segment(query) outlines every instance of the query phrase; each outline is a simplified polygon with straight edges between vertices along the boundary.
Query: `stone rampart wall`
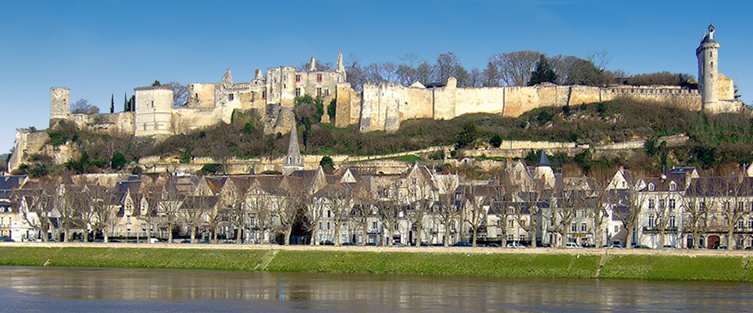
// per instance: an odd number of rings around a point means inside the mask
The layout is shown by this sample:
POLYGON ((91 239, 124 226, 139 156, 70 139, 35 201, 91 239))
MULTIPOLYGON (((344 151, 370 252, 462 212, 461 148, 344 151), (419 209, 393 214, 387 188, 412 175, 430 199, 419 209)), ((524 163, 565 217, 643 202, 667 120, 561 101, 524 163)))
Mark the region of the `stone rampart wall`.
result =
MULTIPOLYGON (((685 89, 675 86, 623 86, 606 88, 590 86, 562 86, 550 84, 543 84, 535 86, 521 86, 470 88, 457 88, 455 78, 449 78, 447 86, 438 88, 406 87, 396 83, 364 84, 363 101, 359 104, 361 108, 356 108, 352 102, 344 101, 338 102, 338 106, 350 104, 348 109, 342 108, 343 112, 359 112, 359 121, 349 120, 351 124, 358 123, 361 132, 376 131, 396 131, 404 120, 418 118, 451 119, 468 113, 484 113, 501 114, 507 117, 516 117, 528 111, 542 107, 586 104, 612 100, 622 97, 627 97, 635 100, 658 102, 681 107, 691 110, 701 110, 701 101, 699 91, 685 89)), ((728 105, 721 103, 714 112, 727 112, 736 110, 736 104, 732 103, 728 105)), ((339 125, 345 125, 342 119, 339 125)))

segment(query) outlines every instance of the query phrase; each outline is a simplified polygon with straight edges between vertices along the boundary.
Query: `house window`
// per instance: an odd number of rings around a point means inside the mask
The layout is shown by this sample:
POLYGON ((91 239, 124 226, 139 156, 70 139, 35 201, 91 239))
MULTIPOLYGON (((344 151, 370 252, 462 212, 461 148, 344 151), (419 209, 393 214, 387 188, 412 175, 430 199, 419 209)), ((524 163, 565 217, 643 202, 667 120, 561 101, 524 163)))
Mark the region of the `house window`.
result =
POLYGON ((669 223, 668 227, 675 227, 676 225, 676 217, 673 215, 669 217, 669 223))
POLYGON ((577 225, 576 223, 572 223, 571 226, 571 232, 573 232, 573 233, 577 231, 577 225))
POLYGON ((649 198, 651 199, 648 199, 648 208, 650 209, 654 209, 655 207, 655 202, 653 198, 649 198))
POLYGON ((295 80, 298 84, 298 82, 301 82, 301 75, 297 75, 295 76, 295 80))
POLYGON ((329 230, 331 225, 330 222, 327 222, 327 230, 329 230))
POLYGON ((284 82, 283 87, 283 89, 287 89, 287 86, 284 82))
POLYGON ((587 211, 583 210, 581 212, 581 216, 582 218, 586 218, 587 216, 587 211))
POLYGON ((233 101, 234 99, 234 94, 230 93, 229 95, 228 93, 228 99, 229 101, 233 101))
POLYGON ((749 229, 753 229, 753 219, 749 219, 747 222, 747 228, 749 229))
POLYGON ((651 227, 655 227, 656 225, 655 216, 652 214, 650 214, 648 218, 648 226, 651 227))
POLYGON ((322 74, 317 74, 317 82, 322 82, 322 74))
POLYGON ((331 212, 329 209, 327 212, 327 217, 330 218, 331 216, 331 212))
POLYGON ((319 222, 319 229, 323 229, 323 223, 321 222, 319 222))
POLYGON ((744 222, 741 218, 740 220, 738 220, 737 224, 737 228, 739 229, 743 229, 744 227, 744 222))
POLYGON ((664 199, 660 199, 659 202, 659 209, 664 209, 666 206, 666 201, 664 199))
POLYGON ((372 229, 377 229, 378 227, 377 222, 372 222, 372 229))
POLYGON ((619 231, 619 227, 620 226, 616 225, 614 227, 614 233, 620 232, 619 231))
POLYGON ((587 224, 585 223, 581 223, 580 231, 582 232, 586 232, 587 230, 587 224))
POLYGON ((316 95, 317 97, 321 97, 322 95, 322 88, 316 88, 316 95))
POLYGON ((675 182, 671 182, 669 187, 670 191, 672 191, 676 190, 676 184, 675 182))
POLYGON ((650 191, 654 191, 655 189, 655 187, 653 183, 650 183, 648 186, 648 190, 650 191))
POLYGON ((508 236, 507 240, 510 241, 514 241, 514 235, 508 235, 508 236))
POLYGON ((676 206, 676 200, 674 199, 669 199, 669 208, 670 210, 674 210, 676 206))
POLYGON ((297 97, 301 96, 301 90, 300 88, 296 88, 295 91, 295 96, 297 97))
POLYGON ((328 88, 324 88, 323 90, 324 92, 324 96, 329 96, 329 90, 328 88))
POLYGON ((508 226, 510 227, 514 227, 514 220, 509 220, 508 222, 508 226))
POLYGON ((741 212, 744 211, 744 201, 743 203, 742 201, 737 203, 737 211, 741 212))

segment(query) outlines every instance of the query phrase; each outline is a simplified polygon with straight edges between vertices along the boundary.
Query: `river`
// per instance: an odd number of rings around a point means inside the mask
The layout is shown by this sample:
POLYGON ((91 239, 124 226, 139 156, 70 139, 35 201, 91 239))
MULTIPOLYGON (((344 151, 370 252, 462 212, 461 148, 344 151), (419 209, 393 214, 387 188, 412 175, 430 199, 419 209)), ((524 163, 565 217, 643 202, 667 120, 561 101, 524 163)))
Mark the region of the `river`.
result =
POLYGON ((324 312, 517 312, 546 311, 550 312, 663 311, 749 311, 753 309, 753 293, 748 292, 753 285, 744 283, 699 282, 662 282, 640 281, 513 278, 400 276, 394 275, 357 275, 254 272, 250 273, 195 271, 109 269, 13 268, 0 268, 0 312, 223 312, 232 311, 277 312, 300 311, 324 312))

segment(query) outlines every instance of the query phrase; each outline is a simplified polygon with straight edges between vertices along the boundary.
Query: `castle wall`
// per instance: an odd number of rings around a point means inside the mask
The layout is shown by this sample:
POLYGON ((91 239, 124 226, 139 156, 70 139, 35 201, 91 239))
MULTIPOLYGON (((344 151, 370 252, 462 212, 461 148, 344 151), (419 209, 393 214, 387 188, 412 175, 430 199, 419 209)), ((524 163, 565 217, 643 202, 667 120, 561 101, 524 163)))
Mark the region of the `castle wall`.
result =
POLYGON ((501 114, 504 110, 504 87, 492 87, 490 88, 458 88, 457 92, 455 108, 455 116, 472 113, 488 113, 501 114))
POLYGON ((434 119, 451 119, 455 117, 455 106, 457 94, 457 83, 456 78, 450 77, 445 87, 433 89, 433 105, 434 119))
POLYGON ((8 162, 8 169, 13 170, 26 161, 31 154, 38 153, 41 149, 50 139, 46 131, 32 131, 28 129, 16 129, 16 136, 14 146, 14 150, 8 162))
POLYGON ((130 135, 135 135, 134 124, 134 112, 121 112, 119 113, 85 114, 71 114, 68 116, 68 120, 74 123, 78 128, 97 133, 104 133, 113 135, 117 134, 130 135))
POLYGON ((735 91, 734 90, 734 82, 732 78, 727 78, 723 73, 718 73, 718 77, 716 82, 717 86, 716 93, 717 91, 717 100, 734 100, 735 91))
POLYGON ((217 84, 209 83, 197 83, 193 84, 189 84, 188 99, 188 107, 214 107, 216 102, 215 97, 215 90, 218 89, 217 84))
POLYGON ((400 119, 402 120, 422 118, 433 118, 433 90, 431 89, 411 87, 405 87, 403 92, 404 94, 400 119))
POLYGON ((218 121, 223 119, 222 114, 222 108, 177 108, 172 111, 171 120, 171 124, 173 125, 172 132, 175 134, 181 134, 215 125, 219 122, 218 121))

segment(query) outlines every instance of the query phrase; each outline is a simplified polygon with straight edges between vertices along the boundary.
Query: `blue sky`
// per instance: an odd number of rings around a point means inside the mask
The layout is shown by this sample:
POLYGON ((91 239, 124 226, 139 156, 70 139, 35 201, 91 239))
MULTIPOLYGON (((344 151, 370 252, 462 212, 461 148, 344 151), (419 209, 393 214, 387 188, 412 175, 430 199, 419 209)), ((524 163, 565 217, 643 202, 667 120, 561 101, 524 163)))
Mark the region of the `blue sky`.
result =
POLYGON ((71 88, 71 102, 85 98, 105 112, 109 110, 110 98, 114 93, 116 112, 122 108, 124 94, 132 95, 135 87, 150 85, 156 79, 164 83, 174 81, 186 84, 197 82, 219 82, 227 68, 231 68, 235 82, 251 80, 255 69, 306 63, 312 55, 324 62, 335 62, 338 51, 342 50, 346 61, 354 54, 363 65, 374 62, 400 62, 400 57, 412 52, 433 64, 440 53, 454 52, 466 69, 483 68, 493 54, 523 50, 537 50, 550 55, 572 55, 584 58, 594 52, 607 50, 610 60, 606 68, 635 74, 663 71, 697 74, 695 51, 709 23, 715 23, 717 40, 721 45, 718 64, 721 72, 735 80, 746 103, 753 103, 753 76, 748 55, 753 49, 751 16, 753 1, 669 1, 647 0, 621 1, 490 0, 272 1, 175 1, 106 0, 45 1, 0 1, 0 105, 5 117, 0 125, 0 154, 12 148, 16 128, 47 128, 49 117, 50 86, 71 88))

